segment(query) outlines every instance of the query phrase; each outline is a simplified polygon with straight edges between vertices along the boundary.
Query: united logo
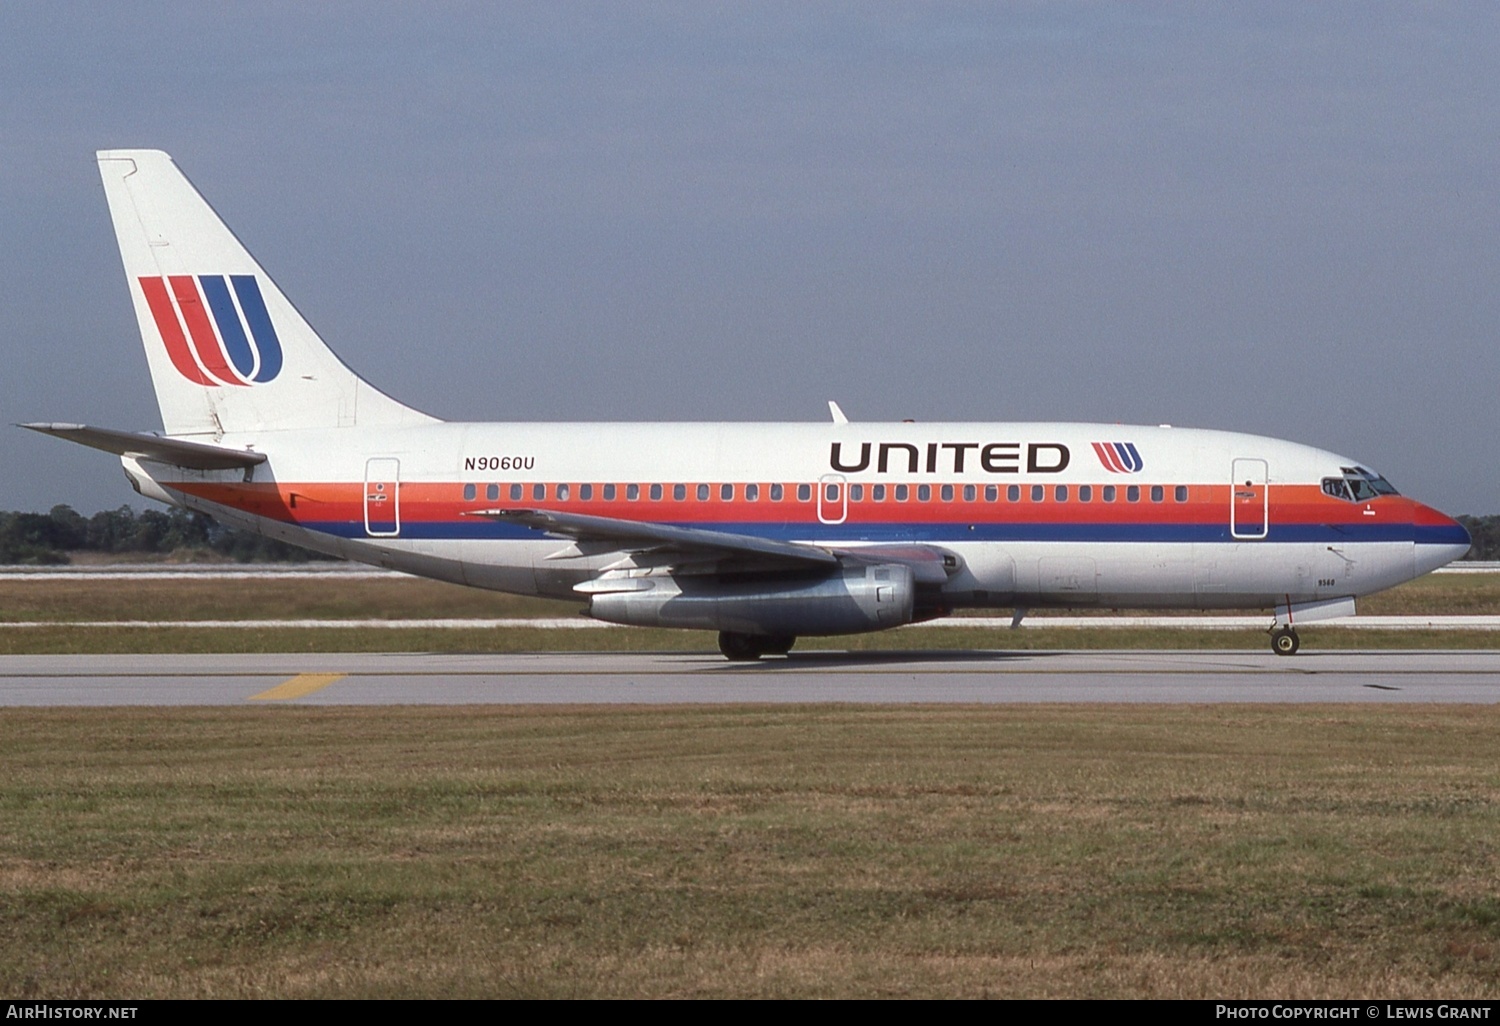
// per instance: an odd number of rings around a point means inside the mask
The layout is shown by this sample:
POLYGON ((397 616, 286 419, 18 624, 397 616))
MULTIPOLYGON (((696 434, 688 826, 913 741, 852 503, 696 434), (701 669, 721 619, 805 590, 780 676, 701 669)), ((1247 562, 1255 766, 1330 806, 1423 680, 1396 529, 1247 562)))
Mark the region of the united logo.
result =
POLYGON ((1143 461, 1134 443, 1128 442, 1095 442, 1091 445, 1104 468, 1113 473, 1137 473, 1143 469, 1143 461))
POLYGON ((184 377, 197 384, 241 386, 272 381, 282 369, 282 349, 254 275, 175 275, 138 279, 173 366, 184 377))

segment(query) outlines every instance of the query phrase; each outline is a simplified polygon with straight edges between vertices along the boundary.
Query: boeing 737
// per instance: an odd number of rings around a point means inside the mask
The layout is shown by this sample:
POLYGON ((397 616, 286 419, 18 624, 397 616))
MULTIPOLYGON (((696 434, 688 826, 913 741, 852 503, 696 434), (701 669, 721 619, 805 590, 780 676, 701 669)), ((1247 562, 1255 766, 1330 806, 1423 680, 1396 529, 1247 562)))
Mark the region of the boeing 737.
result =
POLYGON ((731 661, 787 652, 797 638, 878 631, 976 608, 1028 609, 1043 607, 1267 609, 1274 652, 1295 653, 1300 623, 1354 614, 1356 598, 1412 579, 1463 556, 1471 541, 1461 524, 1398 491, 1360 461, 1292 442, 1223 431, 1073 423, 850 423, 833 403, 827 423, 455 423, 412 410, 363 381, 335 356, 164 152, 100 151, 98 163, 163 423, 161 434, 48 422, 23 426, 117 454, 139 494, 329 555, 486 589, 586 602, 588 616, 618 624, 712 630, 731 661))

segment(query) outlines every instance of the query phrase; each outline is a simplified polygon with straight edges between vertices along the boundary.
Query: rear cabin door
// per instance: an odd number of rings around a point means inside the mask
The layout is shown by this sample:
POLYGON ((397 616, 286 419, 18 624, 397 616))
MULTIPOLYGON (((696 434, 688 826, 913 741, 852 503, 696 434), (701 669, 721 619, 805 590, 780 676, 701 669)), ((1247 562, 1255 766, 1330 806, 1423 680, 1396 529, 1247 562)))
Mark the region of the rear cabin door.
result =
POLYGON ((369 458, 366 465, 364 493, 364 522, 367 535, 373 537, 392 537, 400 534, 399 483, 399 461, 396 457, 369 458))
POLYGON ((1230 524, 1232 537, 1245 540, 1264 539, 1268 533, 1268 466, 1266 460, 1241 458, 1233 460, 1231 487, 1230 524))

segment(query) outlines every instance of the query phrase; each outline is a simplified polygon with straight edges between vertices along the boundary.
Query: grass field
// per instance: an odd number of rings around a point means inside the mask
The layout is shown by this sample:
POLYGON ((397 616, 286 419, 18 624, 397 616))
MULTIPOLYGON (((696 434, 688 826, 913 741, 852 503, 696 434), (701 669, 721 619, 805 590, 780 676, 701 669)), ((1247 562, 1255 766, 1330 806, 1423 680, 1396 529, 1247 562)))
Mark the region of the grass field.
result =
MULTIPOLYGON (((551 617, 576 615, 583 604, 511 596, 416 578, 381 578, 360 580, 250 580, 36 581, 0 580, 0 622, 169 621, 253 619, 398 619, 551 617)), ((639 630, 439 629, 213 629, 83 628, 60 626, 0 630, 0 653, 92 652, 461 651, 623 650, 636 651, 715 651, 717 639, 709 632, 639 630)), ((1158 629, 1029 629, 1017 631, 962 627, 958 616, 950 626, 903 629, 879 634, 799 641, 799 648, 865 649, 1266 648, 1265 632, 1158 629)), ((1361 612, 1374 615, 1500 614, 1500 574, 1430 576, 1360 601, 1361 612)), ((1500 645, 1500 631, 1359 631, 1314 625, 1304 628, 1304 643, 1310 647, 1494 648, 1500 645)))
POLYGON ((899 708, 5 710, 0 728, 0 990, 10 996, 246 997, 586 997, 685 996, 1500 997, 1500 710, 1450 707, 1071 707, 899 708))
MULTIPOLYGON (((1500 998, 1500 710, 1494 707, 1080 706, 899 707, 0 709, 0 994, 27 997, 500 997, 839 996, 1500 998)), ((0 584, 0 618, 12 620, 558 616, 559 606, 414 580, 0 584)), ((67 626, 0 630, 9 651, 204 651, 713 649, 711 634, 667 631, 83 629, 67 626)), ((1096 629, 999 631, 947 626, 827 641, 840 648, 1264 647, 1263 633, 1096 629)), ((1360 605, 1369 613, 1500 613, 1500 575, 1429 577, 1360 605)), ((1307 646, 1493 647, 1496 633, 1356 631, 1311 627, 1307 646)))

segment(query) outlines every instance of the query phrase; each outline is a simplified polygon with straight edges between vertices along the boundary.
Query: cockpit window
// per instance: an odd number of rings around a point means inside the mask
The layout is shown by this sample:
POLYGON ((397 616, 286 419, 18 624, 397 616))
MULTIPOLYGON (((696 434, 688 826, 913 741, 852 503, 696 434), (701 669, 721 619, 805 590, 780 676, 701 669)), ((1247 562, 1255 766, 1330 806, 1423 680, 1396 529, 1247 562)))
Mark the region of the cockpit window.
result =
POLYGON ((1333 497, 1353 502, 1362 502, 1371 500, 1381 495, 1391 495, 1400 494, 1384 478, 1362 467, 1340 467, 1343 477, 1330 477, 1322 479, 1322 489, 1324 493, 1333 497))

